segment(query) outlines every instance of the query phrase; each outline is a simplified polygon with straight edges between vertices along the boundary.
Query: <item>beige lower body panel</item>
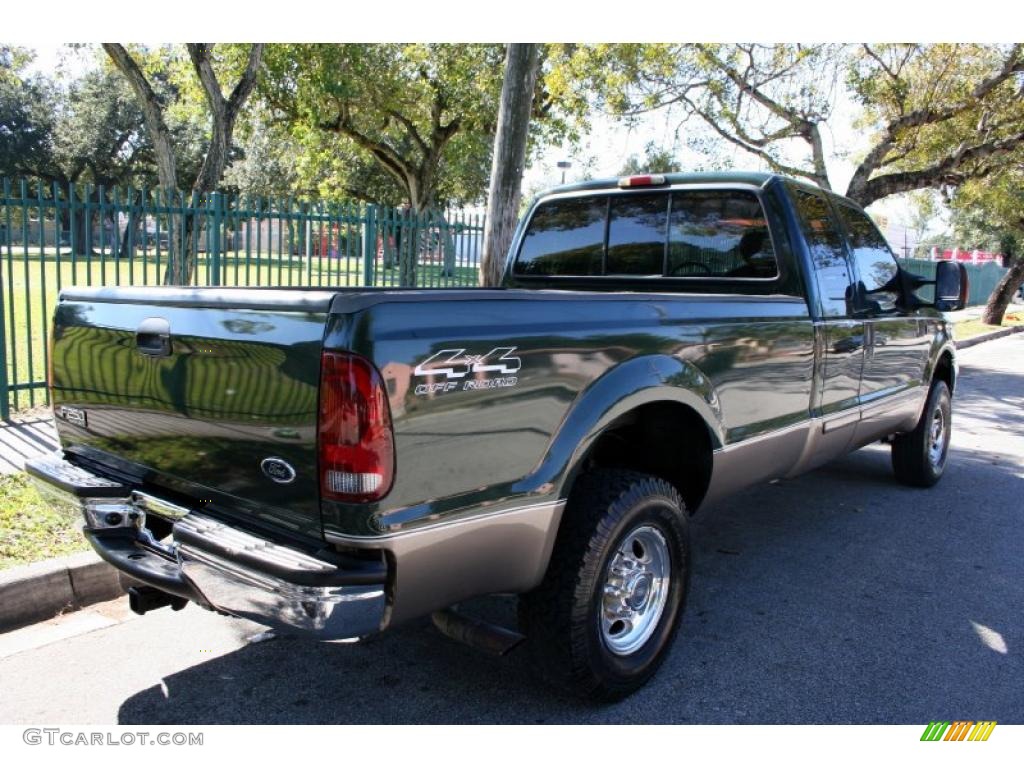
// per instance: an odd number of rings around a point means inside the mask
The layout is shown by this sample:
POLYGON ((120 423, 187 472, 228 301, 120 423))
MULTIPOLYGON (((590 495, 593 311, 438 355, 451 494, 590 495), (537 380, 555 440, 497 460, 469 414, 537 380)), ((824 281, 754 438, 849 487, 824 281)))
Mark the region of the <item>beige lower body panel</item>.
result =
POLYGON ((861 418, 855 438, 855 444, 863 445, 891 434, 913 430, 919 420, 929 390, 923 386, 911 390, 887 397, 877 403, 863 406, 861 410, 861 418))
POLYGON ((813 418, 801 424, 728 446, 715 452, 713 473, 705 503, 720 499, 736 491, 759 482, 780 477, 794 477, 842 456, 851 451, 892 434, 912 430, 919 420, 927 393, 925 387, 917 387, 912 390, 888 397, 875 403, 819 418, 813 418))
POLYGON ((430 613, 469 598, 500 592, 520 593, 530 590, 541 582, 548 565, 565 502, 562 501, 515 508, 428 528, 379 537, 352 537, 327 533, 328 541, 342 546, 387 551, 394 569, 390 603, 384 626, 392 626, 430 613))
POLYGON ((712 477, 703 503, 710 503, 748 486, 785 475, 799 460, 808 441, 809 421, 798 425, 746 440, 714 452, 712 477))

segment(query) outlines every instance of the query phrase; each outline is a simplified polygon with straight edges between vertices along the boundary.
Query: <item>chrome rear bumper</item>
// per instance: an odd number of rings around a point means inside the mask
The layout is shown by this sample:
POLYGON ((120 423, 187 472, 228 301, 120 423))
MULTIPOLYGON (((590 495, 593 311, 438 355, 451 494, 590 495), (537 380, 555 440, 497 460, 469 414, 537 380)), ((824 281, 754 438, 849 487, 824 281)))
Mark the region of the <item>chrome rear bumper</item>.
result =
POLYGON ((71 463, 58 454, 28 461, 25 468, 52 506, 80 521, 88 541, 102 558, 137 581, 216 610, 244 618, 287 632, 324 640, 352 640, 380 631, 384 619, 386 568, 383 560, 357 560, 325 551, 315 555, 233 527, 210 516, 130 488, 71 463), (146 524, 150 513, 172 524, 170 537, 158 542, 146 524))

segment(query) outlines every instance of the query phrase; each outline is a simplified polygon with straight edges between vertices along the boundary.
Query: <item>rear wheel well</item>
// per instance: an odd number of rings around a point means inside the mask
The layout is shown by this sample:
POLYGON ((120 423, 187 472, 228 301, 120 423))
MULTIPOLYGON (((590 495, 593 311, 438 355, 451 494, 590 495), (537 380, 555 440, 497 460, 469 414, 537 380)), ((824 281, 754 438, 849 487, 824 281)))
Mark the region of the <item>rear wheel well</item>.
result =
POLYGON ((627 469, 660 477, 676 487, 691 513, 698 507, 706 492, 710 481, 713 458, 711 436, 706 423, 693 409, 679 403, 663 401, 643 405, 618 418, 603 431, 590 449, 582 464, 583 471, 599 468, 627 469))

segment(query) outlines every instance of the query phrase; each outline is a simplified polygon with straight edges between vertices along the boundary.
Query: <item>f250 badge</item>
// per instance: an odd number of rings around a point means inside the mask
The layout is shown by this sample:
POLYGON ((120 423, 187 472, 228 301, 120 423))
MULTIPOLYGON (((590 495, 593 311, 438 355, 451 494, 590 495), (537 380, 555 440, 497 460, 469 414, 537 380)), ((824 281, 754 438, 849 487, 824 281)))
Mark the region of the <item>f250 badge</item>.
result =
POLYGON ((512 387, 518 383, 517 373, 521 367, 521 358, 514 356, 517 347, 498 347, 484 354, 468 354, 465 348, 441 350, 416 366, 413 376, 430 378, 428 382, 415 386, 415 395, 426 395, 457 390, 463 391, 512 387))

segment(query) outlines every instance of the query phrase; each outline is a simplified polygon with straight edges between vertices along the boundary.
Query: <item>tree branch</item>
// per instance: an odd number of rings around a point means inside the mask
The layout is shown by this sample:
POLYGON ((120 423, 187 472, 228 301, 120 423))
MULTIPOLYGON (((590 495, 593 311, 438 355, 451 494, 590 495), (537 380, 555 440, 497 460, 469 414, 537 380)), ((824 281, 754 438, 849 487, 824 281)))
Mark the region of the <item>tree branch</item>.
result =
POLYGON ((238 82, 229 97, 227 105, 229 113, 233 113, 232 117, 237 113, 248 99, 255 87, 265 47, 265 43, 255 43, 251 45, 246 67, 238 82))
POLYGON ((794 166, 790 166, 780 162, 768 152, 757 146, 748 144, 741 139, 722 128, 712 116, 703 110, 687 98, 688 105, 692 111, 700 117, 717 133, 725 140, 763 159, 776 171, 816 181, 818 180, 815 174, 794 166))
POLYGON ((410 137, 425 156, 430 152, 429 148, 412 121, 397 111, 389 108, 386 113, 401 123, 410 137))
MULTIPOLYGON (((943 122, 953 118, 977 106, 979 102, 1018 72, 1024 72, 1024 60, 1021 56, 1024 46, 1018 43, 1008 53, 999 72, 978 82, 972 90, 969 98, 943 108, 925 107, 900 116, 887 124, 878 143, 871 149, 856 169, 848 187, 847 194, 856 200, 868 194, 871 174, 893 160, 886 155, 897 145, 900 133, 908 129, 943 122)), ((882 178, 906 178, 905 174, 891 174, 882 178)), ((926 168, 922 173, 929 173, 926 168)))
POLYGON ((210 45, 202 43, 186 43, 186 47, 196 73, 202 86, 208 103, 215 116, 222 114, 225 106, 225 101, 210 59, 210 45))
POLYGON ((1021 56, 1023 45, 1018 43, 1014 45, 1011 51, 1006 58, 1000 71, 992 76, 981 81, 972 89, 971 97, 941 109, 923 108, 909 113, 891 122, 887 127, 887 133, 893 134, 907 128, 944 121, 970 109, 1004 82, 1013 77, 1014 74, 1024 72, 1024 60, 1021 56))
POLYGON ((850 197, 863 206, 887 196, 944 183, 956 186, 970 179, 983 178, 985 167, 971 168, 969 163, 1008 154, 1024 146, 1024 131, 1011 136, 970 146, 963 145, 948 156, 928 167, 911 171, 895 172, 876 177, 866 181, 861 190, 847 191, 850 197))
POLYGON ((703 44, 697 44, 697 48, 702 54, 725 74, 739 88, 747 93, 757 102, 781 119, 792 124, 805 122, 805 118, 794 111, 786 108, 768 96, 748 81, 744 80, 742 76, 733 68, 720 59, 703 44))
POLYGON ((172 139, 163 114, 163 104, 136 62, 120 43, 103 43, 102 47, 114 64, 123 74, 135 94, 151 137, 157 162, 158 177, 162 187, 167 190, 177 189, 177 171, 172 139))
POLYGON ((320 123, 320 129, 343 134, 349 137, 364 149, 372 154, 381 164, 404 188, 409 189, 409 179, 414 170, 401 156, 385 143, 375 140, 358 130, 351 121, 347 108, 343 105, 339 105, 338 118, 332 123, 320 123))

